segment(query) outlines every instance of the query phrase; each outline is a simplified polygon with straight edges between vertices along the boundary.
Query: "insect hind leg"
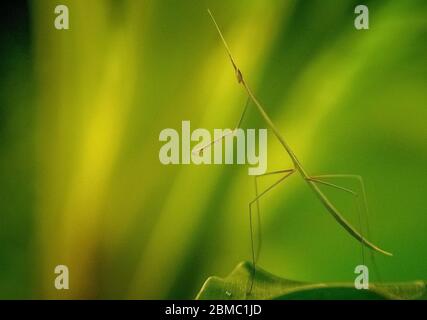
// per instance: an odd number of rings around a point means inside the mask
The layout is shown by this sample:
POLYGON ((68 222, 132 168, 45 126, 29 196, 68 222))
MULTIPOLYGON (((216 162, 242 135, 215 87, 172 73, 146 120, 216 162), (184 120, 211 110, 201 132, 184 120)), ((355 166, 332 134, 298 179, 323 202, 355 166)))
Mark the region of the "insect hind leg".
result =
MULTIPOLYGON (((364 217, 365 222, 366 226, 366 234, 369 239, 371 239, 370 225, 369 220, 369 208, 367 200, 365 185, 363 179, 360 175, 348 174, 329 174, 325 175, 320 175, 312 176, 308 178, 311 181, 325 185, 351 194, 355 197, 359 218, 359 223, 362 227, 361 212, 364 217), (325 181, 329 179, 344 179, 356 181, 360 189, 360 193, 350 189, 325 181), (362 210, 359 208, 362 207, 362 210)), ((374 270, 375 274, 377 275, 378 281, 382 282, 382 279, 376 260, 374 252, 371 250, 369 250, 370 256, 374 270)), ((365 260, 363 248, 363 243, 362 246, 362 256, 363 264, 365 264, 365 260)))

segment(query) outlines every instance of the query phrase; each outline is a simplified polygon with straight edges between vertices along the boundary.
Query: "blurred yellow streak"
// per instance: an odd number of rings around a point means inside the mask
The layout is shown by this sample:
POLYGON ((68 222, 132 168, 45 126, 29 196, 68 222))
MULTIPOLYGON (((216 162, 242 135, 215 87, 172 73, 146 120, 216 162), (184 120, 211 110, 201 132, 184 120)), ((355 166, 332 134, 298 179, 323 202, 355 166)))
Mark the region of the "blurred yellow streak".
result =
MULTIPOLYGON (((148 298, 152 299, 164 297, 170 292, 184 263, 185 254, 191 243, 195 231, 203 218, 210 195, 217 184, 221 168, 196 168, 192 166, 181 168, 170 195, 167 199, 143 255, 130 291, 130 298, 148 298)), ((282 13, 281 4, 265 6, 262 2, 252 6, 246 6, 240 12, 241 19, 228 37, 229 44, 235 55, 239 64, 247 75, 252 74, 257 65, 263 58, 274 39, 282 13), (254 44, 254 38, 259 41, 254 44)), ((219 39, 217 49, 212 56, 207 57, 207 69, 202 71, 200 83, 216 83, 210 93, 212 99, 205 108, 203 127, 210 127, 233 126, 241 110, 241 105, 244 101, 241 89, 235 81, 232 69, 219 39), (228 78, 228 82, 215 79, 219 69, 228 78)), ((211 33, 216 33, 213 27, 211 33)))

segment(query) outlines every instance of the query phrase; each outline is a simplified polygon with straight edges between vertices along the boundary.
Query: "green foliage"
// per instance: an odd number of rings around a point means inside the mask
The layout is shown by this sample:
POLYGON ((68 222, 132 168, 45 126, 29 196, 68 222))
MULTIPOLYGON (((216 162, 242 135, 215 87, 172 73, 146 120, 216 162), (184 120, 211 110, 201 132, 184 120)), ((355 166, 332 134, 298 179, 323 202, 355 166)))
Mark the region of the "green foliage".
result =
POLYGON ((359 290, 355 289, 353 283, 311 283, 295 281, 281 278, 271 274, 264 270, 257 268, 253 286, 252 292, 248 295, 253 268, 252 264, 248 262, 242 262, 225 278, 212 277, 208 278, 196 298, 202 300, 219 299, 223 300, 240 299, 272 299, 283 300, 316 299, 320 300, 335 299, 348 299, 355 300, 366 299, 371 300, 394 299, 427 299, 427 290, 425 281, 418 281, 399 283, 371 283, 369 290, 359 290))
MULTIPOLYGON (((248 204, 254 197, 254 184, 244 165, 162 165, 158 159, 160 132, 166 128, 178 129, 182 120, 191 120, 193 127, 212 129, 235 126, 246 98, 238 83, 206 10, 206 1, 111 1, 60 1, 70 9, 70 30, 60 31, 53 28, 55 0, 24 1, 5 1, 7 17, 0 26, 0 258, 0 299, 80 298, 105 299, 192 299, 207 276, 250 257, 248 204), (68 293, 56 290, 52 284, 54 266, 64 263, 70 268, 72 284, 68 293)), ((207 3, 221 26, 235 58, 251 88, 310 174, 353 173, 364 177, 370 212, 369 223, 373 242, 393 252, 393 258, 378 256, 377 265, 383 276, 393 282, 427 278, 426 247, 427 131, 427 62, 427 1, 364 1, 371 14, 370 30, 357 31, 354 27, 354 8, 358 1, 314 0, 310 1, 220 0, 207 3)), ((360 259, 360 244, 345 233, 321 206, 302 180, 295 176, 261 200, 262 222, 262 262, 292 279, 329 282, 351 276, 351 269, 360 259)), ((360 226, 351 195, 323 186, 335 205, 356 228, 360 226)), ((293 164, 269 131, 268 170, 288 169, 293 164)), ((253 104, 249 106, 242 127, 259 129, 267 127, 253 104)), ((272 183, 275 177, 260 179, 260 191, 272 183)), ((284 285, 270 296, 281 295, 284 285)), ((345 187, 357 189, 350 181, 345 187)))

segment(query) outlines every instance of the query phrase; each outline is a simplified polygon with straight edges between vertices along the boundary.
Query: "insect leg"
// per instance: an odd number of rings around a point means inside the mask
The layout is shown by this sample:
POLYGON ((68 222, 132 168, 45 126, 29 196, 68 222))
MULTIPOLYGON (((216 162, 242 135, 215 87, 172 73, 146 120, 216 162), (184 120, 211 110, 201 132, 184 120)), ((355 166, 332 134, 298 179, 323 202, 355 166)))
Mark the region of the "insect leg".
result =
MULTIPOLYGON (((365 218, 366 231, 368 238, 371 238, 369 220, 369 208, 367 200, 365 185, 363 179, 360 175, 346 174, 330 174, 326 175, 320 175, 312 176, 308 179, 314 182, 336 188, 349 193, 353 195, 357 201, 359 216, 359 222, 360 220, 360 213, 359 206, 362 206, 363 210, 362 211, 365 218), (360 188, 360 195, 359 193, 349 189, 324 181, 326 179, 346 179, 353 180, 357 182, 360 188)), ((370 255, 374 269, 379 281, 381 281, 381 276, 377 265, 375 256, 373 251, 370 250, 370 255)))
POLYGON ((260 229, 260 225, 261 217, 260 219, 259 199, 271 190, 282 182, 293 173, 295 172, 295 169, 288 169, 284 170, 281 170, 264 173, 265 174, 255 176, 255 189, 256 195, 254 199, 249 203, 249 215, 251 242, 251 247, 253 267, 253 271, 251 279, 251 282, 249 290, 249 294, 251 293, 255 276, 256 268, 256 264, 259 254, 261 244, 260 229), (258 193, 258 185, 257 180, 258 178, 270 175, 274 175, 277 174, 286 174, 260 193, 258 193), (255 203, 257 208, 258 221, 259 243, 258 242, 257 252, 255 252, 254 239, 253 231, 252 214, 253 212, 252 207, 255 203))
POLYGON ((250 98, 248 97, 245 104, 243 111, 235 128, 230 132, 226 134, 224 134, 220 137, 214 140, 213 140, 197 149, 192 151, 195 154, 201 154, 205 151, 204 150, 208 148, 212 145, 217 143, 217 142, 221 141, 225 138, 230 135, 234 135, 237 129, 240 128, 241 124, 242 123, 250 102, 250 98))

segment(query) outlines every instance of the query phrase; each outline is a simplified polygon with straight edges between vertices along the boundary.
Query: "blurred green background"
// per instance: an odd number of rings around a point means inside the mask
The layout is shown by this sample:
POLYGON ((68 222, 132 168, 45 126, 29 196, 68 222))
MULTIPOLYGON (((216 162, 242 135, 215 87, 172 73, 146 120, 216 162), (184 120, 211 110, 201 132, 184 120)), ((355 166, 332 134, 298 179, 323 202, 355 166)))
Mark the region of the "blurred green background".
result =
MULTIPOLYGON (((251 259, 247 203, 254 197, 253 182, 245 166, 163 166, 158 159, 160 131, 165 128, 180 129, 182 120, 191 120, 192 128, 231 128, 239 118, 245 99, 205 8, 210 7, 222 27, 234 55, 246 79, 310 174, 353 173, 364 176, 370 207, 370 225, 374 242, 395 254, 392 258, 377 256, 382 281, 427 280, 427 122, 427 4, 424 0, 374 1, 272 1, 77 0, 69 1, 37 0, 31 1, 6 1, 1 8, 0 71, 0 298, 194 298, 207 276, 227 274, 239 261, 251 259), (70 269, 70 291, 57 291, 54 287, 54 266, 65 263, 70 269), (370 11, 370 30, 358 31, 353 27, 355 5, 368 4, 370 11), (70 11, 70 30, 60 32, 54 28, 54 7, 66 3, 70 11)), ((259 264, 265 269, 284 278, 311 281, 354 281, 354 267, 361 262, 361 246, 335 222, 296 174, 261 200, 263 243, 259 264)), ((268 170, 289 168, 292 162, 269 132, 268 170)), ((324 189, 357 226, 352 201, 331 190, 324 189)), ((243 127, 259 128, 266 127, 252 105, 243 127)), ((265 178, 262 188, 273 181, 265 178)))

